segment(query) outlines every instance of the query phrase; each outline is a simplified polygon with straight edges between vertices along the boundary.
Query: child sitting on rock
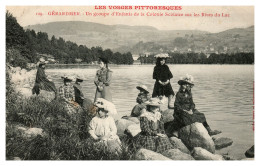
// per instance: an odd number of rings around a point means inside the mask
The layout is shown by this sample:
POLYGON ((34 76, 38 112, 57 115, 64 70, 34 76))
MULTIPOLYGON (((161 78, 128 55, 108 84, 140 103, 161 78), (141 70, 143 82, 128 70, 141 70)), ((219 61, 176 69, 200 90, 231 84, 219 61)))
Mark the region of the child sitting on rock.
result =
POLYGON ((140 91, 136 99, 136 101, 138 104, 133 107, 135 108, 133 108, 131 113, 131 117, 139 117, 142 113, 143 112, 146 110, 146 106, 145 102, 147 102, 150 98, 149 92, 146 86, 144 85, 139 86, 135 87, 140 91))
POLYGON ((165 133, 164 126, 164 124, 161 113, 159 111, 160 105, 162 104, 160 100, 156 98, 151 98, 147 106, 147 111, 141 114, 140 119, 140 124, 141 132, 140 134, 136 136, 136 144, 138 148, 140 147, 160 153, 161 153, 169 149, 172 149, 173 147, 165 133))
POLYGON ((193 77, 190 75, 185 75, 187 76, 183 78, 178 81, 178 83, 180 86, 179 92, 176 95, 176 97, 174 105, 174 129, 177 130, 182 127, 189 125, 193 123, 198 122, 202 123, 207 130, 210 136, 211 135, 215 135, 221 133, 221 131, 215 130, 211 130, 206 120, 206 118, 204 114, 195 109, 195 105, 193 101, 191 90, 191 89, 194 85, 193 81, 193 77))
POLYGON ((101 146, 106 146, 112 151, 120 151, 120 149, 121 143, 117 134, 117 128, 114 120, 113 117, 109 116, 108 113, 110 113, 114 114, 114 107, 110 105, 113 103, 106 101, 107 100, 101 98, 97 98, 96 102, 94 104, 98 109, 97 114, 91 121, 89 125, 89 131, 88 131, 90 135, 92 140, 94 140, 95 144, 101 146))

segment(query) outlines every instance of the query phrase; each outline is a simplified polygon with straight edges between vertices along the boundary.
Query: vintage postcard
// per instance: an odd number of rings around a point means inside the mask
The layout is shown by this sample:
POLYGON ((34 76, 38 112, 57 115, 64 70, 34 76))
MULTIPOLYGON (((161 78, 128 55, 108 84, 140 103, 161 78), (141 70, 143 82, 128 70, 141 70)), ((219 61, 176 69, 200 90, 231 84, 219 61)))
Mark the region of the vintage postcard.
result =
POLYGON ((80 6, 17 6, 7 5, 5 13, 6 35, 6 101, 5 160, 166 160, 255 160, 254 155, 254 87, 255 37, 254 6, 204 6, 156 5, 102 5, 80 6))

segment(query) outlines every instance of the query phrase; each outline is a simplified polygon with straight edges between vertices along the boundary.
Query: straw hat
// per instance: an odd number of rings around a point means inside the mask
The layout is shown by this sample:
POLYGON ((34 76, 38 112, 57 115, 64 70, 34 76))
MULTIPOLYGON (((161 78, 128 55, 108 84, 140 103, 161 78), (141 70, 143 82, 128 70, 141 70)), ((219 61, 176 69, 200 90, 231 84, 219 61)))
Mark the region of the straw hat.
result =
POLYGON ((39 61, 39 65, 44 65, 48 63, 48 62, 47 60, 46 62, 44 58, 40 58, 39 61))
POLYGON ((161 101, 161 100, 158 99, 160 98, 152 98, 147 102, 146 103, 147 105, 160 107, 162 103, 163 104, 161 101))
POLYGON ((137 86, 136 88, 141 91, 142 90, 143 90, 147 93, 149 93, 147 86, 143 85, 139 85, 141 86, 137 86))
POLYGON ((193 76, 186 74, 186 76, 185 77, 181 77, 179 81, 178 82, 179 85, 188 84, 189 84, 193 86, 194 86, 194 82, 193 84, 194 79, 193 76))
POLYGON ((154 56, 156 58, 169 58, 169 55, 166 53, 161 53, 154 56))
POLYGON ((110 114, 117 114, 117 111, 114 104, 112 102, 108 101, 105 99, 101 98, 97 98, 96 103, 95 101, 94 105, 99 108, 103 108, 104 110, 110 114))
POLYGON ((76 82, 83 82, 84 81, 80 76, 76 75, 74 79, 76 82))

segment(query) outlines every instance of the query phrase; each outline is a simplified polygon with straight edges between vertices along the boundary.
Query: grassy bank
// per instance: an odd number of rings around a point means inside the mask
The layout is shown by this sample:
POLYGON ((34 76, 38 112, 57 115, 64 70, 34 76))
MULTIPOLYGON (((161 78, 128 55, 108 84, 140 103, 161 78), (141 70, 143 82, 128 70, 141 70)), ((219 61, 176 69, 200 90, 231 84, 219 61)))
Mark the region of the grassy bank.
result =
POLYGON ((14 157, 18 157, 23 160, 129 160, 133 159, 133 152, 130 152, 126 144, 126 139, 122 139, 122 153, 118 154, 110 151, 105 147, 97 147, 93 145, 93 142, 88 139, 87 128, 88 117, 86 113, 82 112, 76 115, 69 115, 64 111, 60 101, 56 100, 49 102, 36 96, 26 99, 25 99, 18 93, 14 92, 12 85, 7 78, 6 101, 6 159, 11 161, 14 157), (27 138, 23 136, 23 132, 17 129, 20 127, 29 128, 41 128, 44 132, 43 136, 39 135, 35 137, 27 138))

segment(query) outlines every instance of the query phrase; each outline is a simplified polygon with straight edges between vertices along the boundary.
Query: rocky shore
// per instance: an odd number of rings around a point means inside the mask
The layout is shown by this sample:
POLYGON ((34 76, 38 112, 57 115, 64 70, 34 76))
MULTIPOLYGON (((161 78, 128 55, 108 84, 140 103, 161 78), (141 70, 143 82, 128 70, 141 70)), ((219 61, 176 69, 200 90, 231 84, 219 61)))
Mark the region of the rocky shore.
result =
MULTIPOLYGON (((207 131, 202 124, 197 122, 190 125, 186 126, 181 129, 177 133, 167 133, 167 135, 172 136, 169 138, 174 148, 166 151, 161 154, 145 149, 141 149, 136 152, 134 156, 134 160, 234 160, 234 158, 226 155, 216 154, 216 150, 218 150, 232 145, 233 141, 229 138, 220 137, 216 138, 209 136, 207 131)), ((9 72, 9 76, 10 80, 13 85, 15 91, 23 96, 24 99, 29 98, 32 94, 32 89, 34 85, 36 70, 27 71, 18 67, 8 67, 7 72, 9 72)), ((139 119, 132 117, 125 117, 116 121, 118 131, 118 135, 122 138, 128 136, 134 137, 141 132, 139 119)), ((20 131, 25 139, 30 139, 39 136, 45 137, 48 134, 42 128, 32 127, 32 128, 19 125, 14 126, 16 132, 20 131)), ((164 123, 167 123, 173 120, 173 109, 168 109, 163 111, 162 115, 164 118, 164 123)), ((42 91, 40 95, 48 101, 52 101, 55 95, 51 92, 42 91)), ((246 157, 250 158, 254 158, 254 146, 245 152, 246 157)), ((12 159, 19 160, 19 157, 15 157, 12 159)))

